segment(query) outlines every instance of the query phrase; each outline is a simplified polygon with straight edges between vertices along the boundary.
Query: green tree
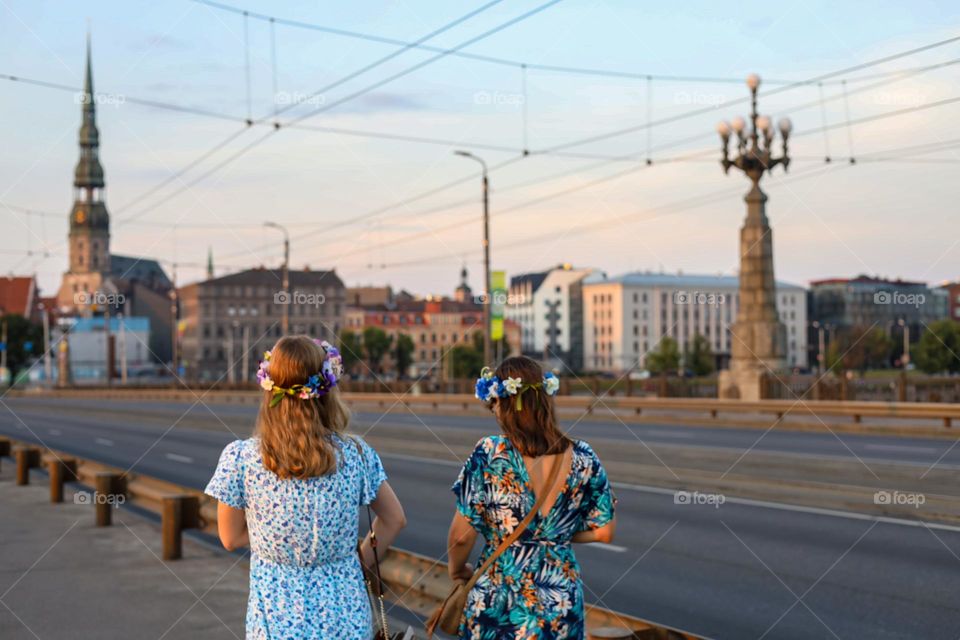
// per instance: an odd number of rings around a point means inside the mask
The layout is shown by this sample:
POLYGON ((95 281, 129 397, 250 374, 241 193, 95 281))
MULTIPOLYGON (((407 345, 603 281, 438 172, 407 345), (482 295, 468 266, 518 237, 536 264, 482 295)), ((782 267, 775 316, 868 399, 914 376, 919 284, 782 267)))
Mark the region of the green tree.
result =
POLYGON ((699 333, 694 335, 693 339, 689 346, 687 355, 686 364, 696 376, 707 376, 714 372, 715 368, 715 359, 708 339, 699 333))
POLYGON ((870 327, 856 326, 847 330, 838 332, 835 340, 831 342, 827 350, 826 359, 827 367, 838 375, 842 375, 848 370, 858 370, 863 373, 870 368, 884 368, 888 366, 890 357, 893 347, 893 342, 885 331, 878 327, 870 327))
POLYGON ((392 342, 392 336, 377 327, 366 327, 363 331, 363 349, 370 369, 375 372, 381 372, 380 364, 383 357, 389 352, 392 342))
POLYGON ((397 377, 400 378, 406 375, 413 362, 413 354, 415 349, 415 345, 413 339, 408 334, 398 333, 395 346, 395 359, 397 370, 397 377))
POLYGON ((960 373, 960 325, 950 319, 945 319, 934 322, 928 326, 914 349, 913 353, 918 367, 923 371, 930 374, 945 373, 960 373))
POLYGON ((344 369, 349 373, 361 361, 363 350, 362 342, 359 335, 350 330, 345 330, 340 333, 339 347, 343 361, 344 369))
POLYGON ((648 354, 646 360, 646 367, 653 374, 666 374, 678 371, 680 364, 680 353, 677 341, 668 336, 664 336, 660 341, 656 349, 648 354))
POLYGON ((484 366, 482 348, 479 350, 470 345, 461 344, 450 349, 447 353, 446 357, 448 361, 448 370, 453 377, 458 379, 476 377, 484 366))
POLYGON ((11 374, 11 382, 16 380, 19 372, 24 369, 33 358, 42 354, 42 331, 41 327, 31 322, 22 316, 15 314, 5 314, 0 321, 6 325, 7 335, 7 365, 11 374))
MULTIPOLYGON (((480 330, 472 334, 469 342, 460 344, 449 350, 446 355, 448 363, 448 371, 453 378, 476 378, 484 366, 496 367, 497 362, 484 362, 483 351, 483 334, 480 330)), ((494 359, 499 351, 503 359, 509 357, 511 353, 509 345, 504 338, 493 342, 491 346, 494 359)))

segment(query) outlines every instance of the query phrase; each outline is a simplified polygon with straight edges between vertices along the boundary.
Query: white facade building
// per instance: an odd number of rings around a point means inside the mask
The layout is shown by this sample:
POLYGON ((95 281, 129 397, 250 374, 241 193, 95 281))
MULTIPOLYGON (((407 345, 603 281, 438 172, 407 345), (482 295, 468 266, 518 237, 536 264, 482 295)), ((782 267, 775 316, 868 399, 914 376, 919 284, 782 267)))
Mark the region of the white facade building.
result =
MULTIPOLYGON (((682 352, 697 334, 706 337, 715 355, 729 356, 731 336, 729 328, 736 318, 738 305, 738 278, 734 276, 674 275, 636 272, 610 279, 598 273, 591 275, 583 281, 584 353, 584 369, 598 371, 621 372, 634 368, 645 369, 647 354, 655 350, 661 337, 667 335, 676 340, 682 352)), ((806 290, 800 286, 777 281, 776 290, 778 313, 787 330, 787 362, 790 367, 807 367, 806 327, 807 323, 806 290)))
POLYGON ((583 366, 583 313, 582 284, 585 278, 597 272, 593 269, 576 269, 568 265, 562 265, 548 271, 518 275, 511 278, 505 313, 505 317, 518 323, 521 328, 521 343, 523 353, 546 360, 562 360, 572 370, 580 370, 583 366))

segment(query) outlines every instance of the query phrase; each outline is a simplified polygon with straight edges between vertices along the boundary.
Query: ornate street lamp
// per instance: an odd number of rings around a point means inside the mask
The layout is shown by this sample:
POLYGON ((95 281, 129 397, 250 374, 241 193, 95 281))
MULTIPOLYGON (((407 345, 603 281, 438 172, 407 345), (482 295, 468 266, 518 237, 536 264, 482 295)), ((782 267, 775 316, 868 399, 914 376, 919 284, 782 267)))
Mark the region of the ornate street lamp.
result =
POLYGON ((721 161, 725 173, 729 173, 730 167, 737 167, 742 171, 757 185, 765 172, 773 169, 776 165, 781 164, 786 172, 789 166, 788 141, 792 128, 792 124, 789 118, 782 118, 778 124, 782 142, 782 156, 773 158, 772 149, 774 134, 771 117, 757 114, 757 92, 760 85, 759 75, 751 74, 746 82, 751 91, 751 100, 750 129, 746 128, 746 123, 742 117, 735 117, 731 122, 721 121, 717 126, 717 131, 721 137, 723 157, 721 161), (729 155, 729 143, 732 131, 736 135, 737 157, 731 161, 729 155))
POLYGON ((753 183, 745 198, 748 212, 740 233, 739 301, 736 320, 731 327, 731 352, 730 369, 721 372, 718 388, 719 397, 755 400, 770 396, 770 387, 767 383, 775 372, 785 367, 786 353, 786 328, 780 320, 776 309, 776 289, 773 266, 772 232, 765 212, 767 197, 760 188, 759 183, 764 174, 779 164, 786 170, 789 164, 788 141, 792 126, 787 117, 778 122, 784 151, 780 157, 773 157, 774 132, 770 118, 757 113, 757 91, 760 85, 760 77, 752 73, 747 79, 752 105, 749 124, 741 117, 718 123, 717 129, 722 141, 722 166, 726 174, 732 166, 740 169, 753 183), (731 160, 729 148, 731 134, 736 136, 736 157, 731 160))

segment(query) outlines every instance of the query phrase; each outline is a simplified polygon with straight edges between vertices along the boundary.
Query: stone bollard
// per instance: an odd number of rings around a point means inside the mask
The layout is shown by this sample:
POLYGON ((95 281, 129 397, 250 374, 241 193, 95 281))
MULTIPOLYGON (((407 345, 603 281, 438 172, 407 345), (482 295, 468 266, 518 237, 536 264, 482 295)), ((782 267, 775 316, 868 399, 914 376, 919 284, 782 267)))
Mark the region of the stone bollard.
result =
POLYGON ((77 465, 76 460, 68 458, 49 459, 47 463, 50 483, 50 503, 63 503, 63 487, 66 482, 71 482, 77 479, 77 465))
POLYGON ((196 496, 186 495, 171 495, 162 497, 162 556, 164 560, 173 560, 182 558, 182 530, 189 528, 197 528, 199 524, 199 501, 196 496))
POLYGON ((39 465, 40 461, 40 451, 32 447, 17 447, 14 452, 17 466, 16 477, 16 484, 23 486, 29 484, 29 472, 31 468, 39 465))
POLYGON ((120 477, 118 474, 107 472, 101 472, 96 474, 95 479, 95 493, 93 498, 95 509, 95 523, 97 527, 110 526, 112 522, 112 507, 116 504, 119 491, 120 477))

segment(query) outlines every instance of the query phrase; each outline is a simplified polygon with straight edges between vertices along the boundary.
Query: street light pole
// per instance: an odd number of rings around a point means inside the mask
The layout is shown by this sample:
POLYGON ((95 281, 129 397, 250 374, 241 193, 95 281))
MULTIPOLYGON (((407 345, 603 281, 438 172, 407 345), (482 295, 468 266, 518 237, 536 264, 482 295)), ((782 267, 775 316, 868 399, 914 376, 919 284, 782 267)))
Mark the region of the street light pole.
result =
POLYGON ((285 227, 275 222, 269 221, 264 223, 264 226, 280 230, 284 236, 284 260, 282 270, 282 287, 284 294, 284 299, 285 303, 283 307, 281 325, 282 334, 287 335, 289 328, 289 314, 291 301, 290 297, 289 282, 289 262, 290 248, 289 233, 285 227))
POLYGON ((903 319, 899 319, 898 323, 903 329, 903 354, 901 359, 904 372, 908 370, 908 365, 910 361, 910 339, 909 337, 910 333, 909 324, 903 319))
POLYGON ((770 375, 785 366, 787 335, 777 311, 773 259, 772 233, 765 209, 767 197, 760 187, 761 178, 779 164, 786 170, 789 164, 788 141, 792 126, 788 118, 781 119, 778 126, 784 148, 780 157, 773 157, 774 128, 770 117, 757 113, 757 98, 760 78, 754 74, 748 77, 746 83, 751 93, 751 110, 748 123, 743 117, 736 117, 730 122, 722 121, 716 126, 722 142, 721 166, 726 174, 732 167, 741 170, 751 181, 751 190, 746 194, 747 214, 740 232, 739 306, 736 320, 731 327, 732 336, 730 368, 720 373, 718 389, 721 398, 758 400, 769 396, 771 390, 766 384, 770 375), (732 131, 736 136, 734 148, 735 157, 731 158, 729 147, 732 131))
POLYGON ((50 350, 50 318, 49 311, 43 303, 38 305, 43 314, 44 370, 44 380, 46 385, 51 385, 52 381, 52 366, 50 350))
POLYGON ((484 306, 483 310, 484 316, 484 360, 485 366, 492 365, 491 356, 491 307, 492 301, 490 287, 491 282, 490 263, 489 201, 489 182, 487 165, 484 160, 468 151, 456 150, 456 155, 472 159, 480 163, 482 168, 483 214, 483 241, 484 263, 484 306))

